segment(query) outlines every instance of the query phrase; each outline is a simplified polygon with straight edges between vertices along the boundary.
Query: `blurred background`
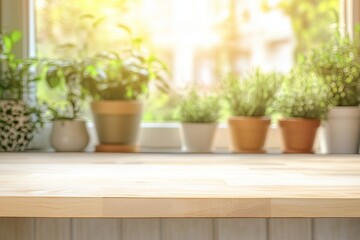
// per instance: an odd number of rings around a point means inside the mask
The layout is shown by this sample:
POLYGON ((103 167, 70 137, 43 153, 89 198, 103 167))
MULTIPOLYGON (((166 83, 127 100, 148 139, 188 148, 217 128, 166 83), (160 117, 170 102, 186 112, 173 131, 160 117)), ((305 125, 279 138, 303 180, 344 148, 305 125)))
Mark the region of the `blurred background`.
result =
MULTIPOLYGON (((226 74, 230 72, 241 74, 251 69, 258 67, 266 71, 288 72, 311 49, 326 41, 337 26, 339 7, 339 0, 178 0, 103 0, 99 1, 87 0, 35 0, 36 51, 38 56, 43 58, 72 57, 90 57, 101 51, 119 51, 128 44, 129 34, 123 29, 131 29, 132 38, 140 41, 160 58, 168 67, 170 72, 169 80, 174 89, 182 89, 191 84, 196 84, 201 91, 211 88, 226 74)), ((148 122, 168 122, 174 119, 173 109, 176 103, 172 96, 154 91, 150 93, 144 118, 148 122)), ((40 85, 38 91, 40 99, 50 99, 52 94, 40 85)))

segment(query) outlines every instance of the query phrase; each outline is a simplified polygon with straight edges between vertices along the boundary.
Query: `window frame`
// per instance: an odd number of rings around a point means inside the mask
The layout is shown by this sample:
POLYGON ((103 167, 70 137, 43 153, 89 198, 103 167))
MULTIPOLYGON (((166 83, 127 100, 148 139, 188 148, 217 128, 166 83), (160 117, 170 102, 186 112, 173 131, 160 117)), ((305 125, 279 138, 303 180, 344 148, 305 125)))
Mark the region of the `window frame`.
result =
MULTIPOLYGON (((23 58, 35 56, 36 52, 35 45, 35 25, 34 0, 0 0, 0 31, 8 32, 14 30, 20 30, 23 34, 22 42, 15 50, 16 55, 23 58)), ((164 123, 142 123, 141 128, 143 136, 140 141, 140 146, 147 148, 180 148, 180 124, 164 123)), ((343 34, 349 34, 352 38, 354 35, 354 27, 356 23, 360 23, 360 1, 356 0, 340 0, 339 13, 339 19, 343 34)), ((219 124, 218 133, 215 140, 215 147, 222 149, 229 144, 229 139, 226 124, 219 124)), ((272 126, 270 132, 267 142, 267 147, 271 149, 277 148, 281 148, 280 132, 277 126, 272 126)), ((35 147, 46 147, 48 137, 51 129, 51 125, 47 125, 42 133, 35 138, 35 147)), ((96 143, 95 130, 93 124, 89 122, 88 126, 92 137, 92 142, 89 144, 91 149, 96 143)), ((323 140, 318 138, 317 144, 317 149, 323 144, 323 140)))

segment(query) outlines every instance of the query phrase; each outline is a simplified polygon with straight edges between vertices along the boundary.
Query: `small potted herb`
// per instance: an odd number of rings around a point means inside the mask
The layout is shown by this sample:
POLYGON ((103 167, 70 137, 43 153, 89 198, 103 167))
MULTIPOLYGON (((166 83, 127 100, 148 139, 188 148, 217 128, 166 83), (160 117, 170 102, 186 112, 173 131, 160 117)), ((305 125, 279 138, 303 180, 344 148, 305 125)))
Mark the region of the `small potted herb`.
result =
POLYGON ((52 102, 49 104, 54 104, 55 107, 49 107, 52 117, 53 125, 50 138, 52 147, 57 151, 64 152, 75 152, 84 151, 89 141, 89 135, 86 126, 86 122, 81 119, 81 109, 83 105, 83 101, 86 95, 85 94, 81 87, 81 82, 85 79, 92 78, 91 70, 93 66, 92 63, 87 60, 46 60, 44 67, 44 79, 51 90, 59 90, 61 93, 61 99, 53 99, 56 103, 52 102))
POLYGON ((309 58, 309 64, 324 83, 332 100, 332 107, 328 113, 326 129, 328 143, 327 150, 330 153, 358 153, 360 138, 359 134, 360 130, 360 111, 359 107, 360 97, 360 50, 359 43, 355 43, 348 37, 341 38, 338 32, 328 41, 318 48, 314 49, 309 58))
POLYGON ((285 153, 313 153, 313 147, 318 127, 320 126, 321 120, 325 119, 328 111, 329 99, 323 85, 318 80, 315 74, 300 68, 298 69, 294 69, 287 77, 282 86, 274 108, 283 116, 279 121, 279 125, 281 129, 285 149, 284 150, 285 153))
POLYGON ((102 73, 102 78, 94 78, 84 79, 82 85, 92 98, 91 108, 93 113, 98 138, 100 143, 97 147, 97 151, 136 151, 141 120, 142 119, 143 105, 142 97, 146 95, 150 83, 160 83, 160 87, 166 88, 167 85, 164 79, 164 73, 167 71, 165 65, 153 55, 136 46, 132 46, 129 50, 117 54, 113 53, 103 54, 98 59, 98 66, 102 73))
POLYGON ((219 98, 213 95, 201 95, 194 89, 193 89, 180 99, 178 110, 179 118, 181 125, 183 140, 183 150, 190 152, 209 152, 211 151, 218 120, 220 116, 221 105, 219 101, 219 98))
POLYGON ((34 132, 42 127, 43 121, 41 108, 32 106, 26 100, 26 96, 30 95, 30 91, 33 82, 37 81, 38 77, 35 71, 36 66, 38 62, 36 59, 18 59, 13 52, 14 44, 18 42, 21 38, 21 33, 16 31, 9 34, 0 35, 0 133, 0 151, 23 151, 28 150, 34 135, 34 132))
POLYGON ((239 77, 232 75, 228 76, 223 83, 224 95, 229 104, 232 115, 228 120, 229 129, 231 137, 232 137, 233 151, 244 153, 264 153, 264 145, 271 120, 267 115, 267 111, 270 105, 272 104, 281 82, 283 76, 278 73, 267 73, 257 70, 243 77, 239 77))

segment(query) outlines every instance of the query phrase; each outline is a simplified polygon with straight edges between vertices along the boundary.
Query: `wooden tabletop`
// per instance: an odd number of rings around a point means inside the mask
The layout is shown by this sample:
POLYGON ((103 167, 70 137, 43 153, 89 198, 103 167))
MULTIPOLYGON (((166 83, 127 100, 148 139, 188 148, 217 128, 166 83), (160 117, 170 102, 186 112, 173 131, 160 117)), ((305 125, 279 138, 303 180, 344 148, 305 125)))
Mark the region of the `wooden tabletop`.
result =
POLYGON ((360 217, 360 155, 266 155, 212 154, 207 155, 197 154, 149 154, 55 153, 0 153, 0 217, 142 217, 314 217, 360 217))

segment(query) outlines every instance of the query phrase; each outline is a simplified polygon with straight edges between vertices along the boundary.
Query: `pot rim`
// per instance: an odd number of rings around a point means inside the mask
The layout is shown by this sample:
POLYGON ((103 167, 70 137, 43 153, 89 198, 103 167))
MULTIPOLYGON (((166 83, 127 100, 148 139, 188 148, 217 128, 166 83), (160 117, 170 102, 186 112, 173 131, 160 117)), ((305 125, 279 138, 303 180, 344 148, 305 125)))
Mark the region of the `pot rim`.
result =
POLYGON ((183 125, 210 125, 208 126, 212 125, 216 125, 219 123, 217 122, 211 122, 207 123, 203 122, 179 122, 183 125))
POLYGON ((321 120, 319 119, 311 118, 295 117, 289 117, 287 118, 283 118, 279 119, 279 122, 287 122, 285 121, 290 122, 302 121, 311 122, 321 122, 321 120))
POLYGON ((87 122, 86 120, 80 119, 54 119, 50 121, 54 122, 87 122))
POLYGON ((120 100, 113 100, 115 101, 107 100, 103 100, 99 101, 95 101, 91 102, 91 109, 94 114, 98 114, 117 115, 136 114, 140 114, 142 113, 144 104, 143 101, 133 100, 128 101, 120 100))
POLYGON ((250 120, 250 121, 252 120, 257 121, 255 120, 262 121, 271 121, 271 118, 267 116, 251 117, 253 116, 232 116, 228 117, 228 120, 236 121, 238 120, 242 121, 240 120, 250 120))

